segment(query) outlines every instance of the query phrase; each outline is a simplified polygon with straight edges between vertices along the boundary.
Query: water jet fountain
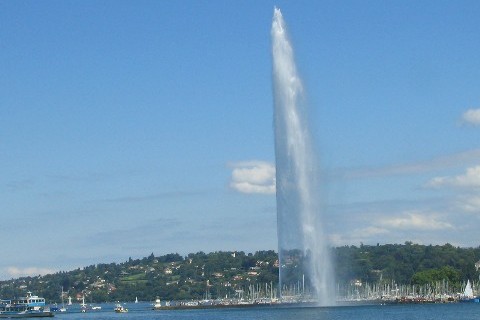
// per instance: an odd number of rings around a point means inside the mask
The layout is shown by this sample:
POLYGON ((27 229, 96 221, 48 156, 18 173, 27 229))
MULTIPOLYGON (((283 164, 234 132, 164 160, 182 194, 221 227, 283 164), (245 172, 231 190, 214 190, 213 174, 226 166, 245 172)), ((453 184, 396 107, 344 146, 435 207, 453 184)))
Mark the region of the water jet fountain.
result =
POLYGON ((272 39, 273 69, 275 157, 276 161, 276 189, 278 246, 280 267, 279 272, 279 289, 283 299, 293 295, 300 297, 307 295, 313 296, 319 305, 333 305, 335 298, 331 262, 321 219, 320 200, 317 165, 318 162, 315 155, 306 117, 302 82, 297 72, 292 48, 286 32, 286 26, 280 10, 275 7, 271 31, 272 39))

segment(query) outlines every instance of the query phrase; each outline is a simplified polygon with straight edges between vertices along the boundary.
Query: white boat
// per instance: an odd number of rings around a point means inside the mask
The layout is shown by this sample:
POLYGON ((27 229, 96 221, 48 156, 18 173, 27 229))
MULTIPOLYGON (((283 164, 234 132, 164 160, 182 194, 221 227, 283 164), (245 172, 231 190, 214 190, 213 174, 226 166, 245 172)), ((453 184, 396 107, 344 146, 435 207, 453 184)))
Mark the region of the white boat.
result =
POLYGON ((85 303, 85 297, 83 294, 82 299, 82 303, 80 304, 81 308, 81 312, 84 313, 85 313, 87 309, 87 305, 85 303))
POLYGON ((135 298, 135 303, 138 303, 138 297, 135 298))
POLYGON ((157 310, 161 309, 161 301, 158 297, 155 301, 154 305, 153 306, 153 310, 157 310))
POLYGON ((460 302, 476 302, 476 303, 480 302, 480 297, 477 297, 474 295, 473 288, 469 280, 467 280, 467 284, 466 285, 463 293, 460 297, 460 302))
POLYGON ((45 299, 32 294, 31 292, 28 292, 26 297, 21 297, 17 299, 7 300, 0 300, 0 318, 20 318, 43 317, 53 317, 54 315, 46 306, 45 299))
POLYGON ((463 297, 467 299, 470 299, 474 297, 473 293, 473 289, 469 280, 467 280, 467 283, 464 290, 463 297))
POLYGON ((116 304, 115 308, 114 309, 115 312, 118 313, 124 313, 128 312, 128 309, 123 307, 121 304, 116 304))
POLYGON ((62 287, 61 295, 62 303, 62 307, 58 310, 61 312, 65 312, 68 310, 65 307, 64 300, 64 296, 63 285, 62 287))

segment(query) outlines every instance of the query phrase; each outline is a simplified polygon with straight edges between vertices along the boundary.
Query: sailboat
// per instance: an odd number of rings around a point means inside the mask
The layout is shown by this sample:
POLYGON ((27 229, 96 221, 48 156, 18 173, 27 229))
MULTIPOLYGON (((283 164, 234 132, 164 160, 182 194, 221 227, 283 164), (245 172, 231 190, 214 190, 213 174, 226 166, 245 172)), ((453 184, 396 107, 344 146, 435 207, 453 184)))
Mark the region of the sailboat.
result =
POLYGON ((135 298, 135 303, 138 303, 138 297, 135 298))
POLYGON ((480 301, 479 297, 475 297, 473 292, 473 288, 469 280, 467 280, 467 284, 466 285, 463 293, 460 299, 460 302, 480 302, 480 301))
POLYGON ((85 303, 85 297, 83 294, 82 299, 81 308, 81 312, 85 313, 86 312, 87 306, 85 303))
POLYGON ((62 303, 62 307, 58 310, 61 312, 65 312, 68 310, 65 308, 64 299, 64 294, 63 287, 62 285, 61 297, 62 303))
POLYGON ((465 287, 463 296, 466 298, 473 298, 473 289, 469 280, 467 280, 467 283, 465 287))

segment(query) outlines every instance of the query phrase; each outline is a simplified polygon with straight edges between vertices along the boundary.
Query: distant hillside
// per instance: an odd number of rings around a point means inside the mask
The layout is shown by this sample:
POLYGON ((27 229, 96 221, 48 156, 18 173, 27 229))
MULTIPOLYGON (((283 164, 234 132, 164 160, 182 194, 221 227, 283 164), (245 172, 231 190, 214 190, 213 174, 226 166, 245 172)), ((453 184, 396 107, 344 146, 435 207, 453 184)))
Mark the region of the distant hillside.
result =
MULTIPOLYGON (((20 296, 30 291, 43 296, 50 302, 62 302, 60 297, 62 286, 65 293, 64 300, 69 296, 77 303, 84 294, 86 302, 125 301, 133 301, 137 296, 139 300, 151 301, 158 297, 164 300, 182 300, 225 297, 234 297, 249 288, 276 287, 278 282, 278 257, 274 250, 251 253, 235 252, 192 253, 184 257, 173 253, 157 257, 153 255, 140 259, 131 259, 122 263, 98 264, 71 271, 42 276, 27 277, 6 281, 0 281, 0 297, 5 298, 20 296)), ((398 244, 349 246, 333 248, 332 251, 338 283, 344 284, 354 281, 373 283, 391 281, 401 284, 422 284, 443 279, 448 280, 453 288, 456 284, 460 288, 462 283, 468 279, 477 280, 479 275, 475 268, 475 264, 480 258, 480 248, 460 248, 447 244, 440 246, 425 246, 408 242, 402 245, 398 244)))

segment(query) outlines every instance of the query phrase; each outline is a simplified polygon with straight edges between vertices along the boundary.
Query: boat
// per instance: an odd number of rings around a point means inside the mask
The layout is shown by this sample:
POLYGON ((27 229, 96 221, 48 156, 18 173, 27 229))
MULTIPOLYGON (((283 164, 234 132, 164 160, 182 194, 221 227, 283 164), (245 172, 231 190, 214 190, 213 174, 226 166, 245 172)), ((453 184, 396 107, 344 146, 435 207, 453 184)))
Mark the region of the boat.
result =
POLYGON ((158 297, 155 301, 155 302, 152 309, 154 310, 158 310, 161 309, 161 301, 158 297))
POLYGON ((82 299, 82 303, 80 304, 81 308, 81 312, 84 313, 87 311, 87 305, 85 303, 85 297, 83 294, 82 299))
POLYGON ((0 300, 0 318, 20 318, 43 317, 53 317, 54 315, 50 308, 46 307, 45 299, 41 297, 34 295, 33 296, 31 292, 27 292, 27 296, 16 299, 6 300, 0 300))
POLYGON ((115 312, 118 313, 124 313, 128 312, 128 309, 123 307, 121 304, 116 304, 115 308, 114 309, 115 312))
POLYGON ((61 298, 62 302, 62 306, 58 311, 62 312, 66 312, 67 310, 64 303, 64 294, 63 287, 62 285, 61 298))
POLYGON ((138 297, 135 298, 135 303, 138 303, 138 297))
POLYGON ((480 301, 480 297, 474 295, 473 290, 473 288, 469 280, 467 280, 467 284, 466 285, 463 293, 461 296, 459 301, 462 302, 472 302, 479 303, 480 301))

